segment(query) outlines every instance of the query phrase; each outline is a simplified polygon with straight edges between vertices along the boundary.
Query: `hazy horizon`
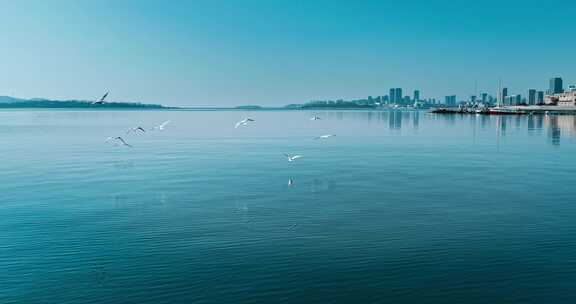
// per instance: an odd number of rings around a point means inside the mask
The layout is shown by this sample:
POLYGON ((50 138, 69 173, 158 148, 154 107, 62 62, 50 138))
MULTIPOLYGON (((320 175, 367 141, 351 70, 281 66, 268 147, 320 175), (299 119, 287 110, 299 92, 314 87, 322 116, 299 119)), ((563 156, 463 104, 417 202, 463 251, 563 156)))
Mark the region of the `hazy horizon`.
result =
POLYGON ((572 37, 574 1, 538 1, 535 5, 519 1, 485 1, 481 3, 456 3, 436 0, 403 2, 395 1, 339 1, 283 1, 174 1, 169 4, 159 1, 100 1, 96 2, 58 1, 1 1, 0 30, 5 42, 1 50, 0 95, 22 98, 74 99, 91 100, 110 90, 110 100, 152 103, 184 107, 253 105, 278 106, 318 99, 352 99, 387 94, 390 87, 402 87, 406 95, 419 88, 423 97, 441 98, 452 93, 460 98, 474 93, 476 84, 479 91, 495 92, 499 77, 512 94, 526 94, 528 88, 545 89, 551 76, 563 77, 565 85, 576 84, 576 63, 570 60, 576 45, 572 37))

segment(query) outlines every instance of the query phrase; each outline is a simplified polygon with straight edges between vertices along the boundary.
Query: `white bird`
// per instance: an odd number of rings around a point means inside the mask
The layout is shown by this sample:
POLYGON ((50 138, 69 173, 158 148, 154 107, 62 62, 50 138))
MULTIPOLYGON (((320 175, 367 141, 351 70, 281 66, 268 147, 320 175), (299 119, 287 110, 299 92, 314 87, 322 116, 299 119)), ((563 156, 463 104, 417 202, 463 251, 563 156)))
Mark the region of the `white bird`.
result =
POLYGON ((95 101, 91 104, 95 105, 96 104, 100 105, 105 103, 105 101, 104 101, 108 95, 109 93, 110 92, 106 92, 98 101, 95 101))
POLYGON ((120 143, 125 146, 132 148, 133 146, 127 143, 122 137, 118 136, 116 137, 108 137, 106 140, 106 142, 109 142, 113 140, 115 141, 115 145, 119 145, 117 144, 120 143))
POLYGON ((321 118, 315 115, 314 115, 309 119, 313 121, 317 120, 321 120, 321 118))
POLYGON ((133 128, 129 128, 126 132, 126 134, 129 134, 133 132, 137 132, 139 131, 143 133, 147 132, 143 129, 145 128, 139 127, 131 127, 133 128))
POLYGON ((152 130, 164 130, 164 129, 166 126, 167 125, 172 121, 169 120, 167 121, 166 121, 159 125, 154 127, 152 130))
POLYGON ((301 155, 294 155, 286 154, 285 152, 284 156, 287 157, 288 161, 291 162, 295 161, 296 159, 304 157, 301 155))
POLYGON ((326 134, 328 135, 323 135, 315 137, 314 139, 316 140, 325 139, 336 136, 337 135, 331 134, 326 134))
POLYGON ((244 118, 244 119, 240 121, 235 124, 235 128, 237 128, 241 126, 245 126, 248 125, 249 121, 250 122, 256 121, 255 120, 248 118, 244 118))
POLYGON ((292 179, 290 178, 288 181, 288 186, 291 187, 294 183, 292 179))

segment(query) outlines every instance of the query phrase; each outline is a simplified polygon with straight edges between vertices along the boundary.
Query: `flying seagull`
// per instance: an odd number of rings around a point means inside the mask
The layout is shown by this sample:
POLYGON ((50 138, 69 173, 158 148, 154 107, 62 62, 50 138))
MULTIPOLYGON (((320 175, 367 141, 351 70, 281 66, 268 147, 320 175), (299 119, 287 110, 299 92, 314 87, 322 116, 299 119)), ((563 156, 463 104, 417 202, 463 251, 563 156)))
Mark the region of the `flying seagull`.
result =
POLYGON ((131 127, 133 128, 129 128, 126 132, 126 134, 129 134, 133 132, 138 132, 138 131, 143 133, 147 132, 143 129, 145 128, 139 127, 131 127))
POLYGON ((244 118, 244 119, 240 121, 235 124, 235 128, 237 128, 241 126, 245 126, 248 125, 249 122, 254 122, 255 120, 248 118, 244 118))
POLYGON ((105 101, 104 101, 108 95, 109 93, 110 92, 106 92, 98 101, 95 101, 91 104, 94 104, 101 105, 105 103, 105 101))
POLYGON ((313 138, 316 140, 325 139, 336 136, 337 135, 330 134, 326 134, 328 135, 323 135, 315 137, 313 138))
POLYGON ((165 126, 169 124, 171 121, 169 120, 167 121, 166 121, 159 125, 154 127, 152 130, 164 130, 165 126))
POLYGON ((317 120, 321 120, 321 118, 316 115, 314 115, 309 119, 313 121, 317 120))
POLYGON ((285 152, 284 156, 287 157, 288 161, 291 162, 295 161, 296 159, 304 157, 301 155, 294 155, 286 154, 285 152))
POLYGON ((293 179, 290 178, 288 181, 288 185, 289 187, 293 185, 294 183, 293 179))
POLYGON ((113 140, 115 141, 115 145, 118 145, 119 141, 122 145, 132 148, 133 146, 127 143, 122 137, 118 136, 116 137, 108 137, 106 140, 106 142, 109 142, 113 140))

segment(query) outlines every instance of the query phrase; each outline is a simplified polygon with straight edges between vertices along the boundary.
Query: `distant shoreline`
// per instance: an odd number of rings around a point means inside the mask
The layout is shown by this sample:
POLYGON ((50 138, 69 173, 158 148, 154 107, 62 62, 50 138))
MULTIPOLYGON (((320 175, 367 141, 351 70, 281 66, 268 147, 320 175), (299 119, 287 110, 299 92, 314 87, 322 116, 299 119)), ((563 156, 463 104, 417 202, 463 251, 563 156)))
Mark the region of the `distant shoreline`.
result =
POLYGON ((172 108, 157 104, 148 104, 133 102, 117 102, 113 101, 96 104, 94 102, 85 100, 52 100, 40 98, 32 99, 24 99, 7 96, 0 96, 0 109, 167 109, 172 108))

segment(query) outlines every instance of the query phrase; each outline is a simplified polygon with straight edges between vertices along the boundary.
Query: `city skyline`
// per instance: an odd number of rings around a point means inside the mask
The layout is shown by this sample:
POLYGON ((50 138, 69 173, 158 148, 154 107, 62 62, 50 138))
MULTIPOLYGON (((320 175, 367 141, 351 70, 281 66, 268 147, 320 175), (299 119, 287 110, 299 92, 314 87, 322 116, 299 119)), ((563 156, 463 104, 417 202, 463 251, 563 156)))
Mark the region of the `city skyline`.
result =
POLYGON ((459 99, 484 92, 495 94, 500 77, 512 93, 526 96, 529 89, 548 90, 541 82, 559 74, 565 81, 565 86, 576 83, 576 63, 570 60, 576 43, 570 39, 573 2, 552 0, 533 5, 519 1, 471 3, 454 3, 450 1, 414 1, 407 3, 393 1, 337 2, 327 1, 276 3, 264 1, 176 1, 169 7, 158 1, 100 1, 96 3, 62 0, 47 5, 40 1, 4 2, 0 17, 3 23, 0 32, 7 42, 0 51, 3 71, 0 75, 0 94, 24 98, 75 99, 92 99, 109 90, 113 100, 166 104, 172 106, 232 106, 246 104, 277 106, 317 99, 352 99, 368 95, 379 96, 386 95, 390 87, 403 88, 403 97, 418 89, 423 96, 440 99, 455 94, 459 99))
POLYGON ((535 88, 530 88, 513 93, 499 81, 499 85, 501 92, 497 87, 495 92, 491 91, 479 91, 473 94, 465 96, 459 96, 452 94, 447 94, 441 97, 421 95, 420 89, 415 89, 411 95, 402 88, 390 88, 387 95, 378 95, 374 96, 370 95, 365 98, 346 100, 342 98, 334 100, 324 100, 318 99, 309 101, 312 103, 323 102, 334 102, 339 101, 348 102, 352 102, 360 104, 381 104, 412 105, 418 102, 430 105, 437 105, 441 104, 449 106, 455 106, 461 103, 470 103, 488 105, 536 105, 545 103, 545 96, 553 95, 566 92, 576 92, 576 85, 568 84, 565 85, 562 77, 551 77, 548 82, 549 87, 544 89, 542 85, 535 88))

